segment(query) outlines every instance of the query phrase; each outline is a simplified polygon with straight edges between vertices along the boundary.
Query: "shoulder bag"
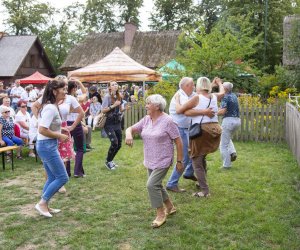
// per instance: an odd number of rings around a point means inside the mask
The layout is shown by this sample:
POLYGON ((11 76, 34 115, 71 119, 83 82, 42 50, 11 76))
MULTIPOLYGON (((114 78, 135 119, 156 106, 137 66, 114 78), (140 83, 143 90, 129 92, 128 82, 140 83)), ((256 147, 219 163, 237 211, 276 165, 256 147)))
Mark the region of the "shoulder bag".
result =
MULTIPOLYGON (((204 117, 204 114, 201 119, 200 123, 194 123, 193 125, 191 120, 191 124, 189 128, 189 139, 194 139, 200 137, 202 135, 201 124, 204 117)), ((210 96, 210 100, 208 105, 207 108, 210 106, 211 101, 211 97, 210 96)))

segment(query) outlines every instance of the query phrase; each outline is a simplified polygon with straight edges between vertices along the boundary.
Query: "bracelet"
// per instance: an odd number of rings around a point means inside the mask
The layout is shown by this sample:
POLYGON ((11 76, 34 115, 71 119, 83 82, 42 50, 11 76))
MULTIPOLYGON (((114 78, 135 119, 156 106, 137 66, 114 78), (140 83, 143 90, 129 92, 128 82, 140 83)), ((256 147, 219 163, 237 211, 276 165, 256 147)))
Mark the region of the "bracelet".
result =
POLYGON ((181 163, 182 165, 183 161, 177 160, 177 163, 181 163))

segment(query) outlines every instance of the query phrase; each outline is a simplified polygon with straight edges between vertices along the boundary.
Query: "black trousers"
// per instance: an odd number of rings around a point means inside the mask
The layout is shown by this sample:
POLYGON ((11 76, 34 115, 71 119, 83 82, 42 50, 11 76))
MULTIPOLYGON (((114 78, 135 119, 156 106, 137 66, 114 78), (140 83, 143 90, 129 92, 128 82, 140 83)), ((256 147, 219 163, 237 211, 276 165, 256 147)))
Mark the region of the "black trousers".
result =
POLYGON ((120 126, 108 126, 110 125, 106 126, 105 125, 104 129, 111 143, 110 147, 108 151, 107 158, 106 157, 107 162, 108 162, 112 161, 121 147, 122 145, 122 131, 120 126))

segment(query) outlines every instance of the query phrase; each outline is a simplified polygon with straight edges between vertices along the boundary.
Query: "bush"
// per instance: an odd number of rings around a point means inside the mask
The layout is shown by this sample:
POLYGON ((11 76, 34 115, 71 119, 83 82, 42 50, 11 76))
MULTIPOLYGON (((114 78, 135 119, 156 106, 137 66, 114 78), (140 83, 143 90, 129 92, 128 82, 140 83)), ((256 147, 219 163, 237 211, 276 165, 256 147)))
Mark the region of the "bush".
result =
POLYGON ((167 103, 170 103, 170 101, 173 96, 176 92, 178 88, 178 84, 172 83, 168 81, 162 81, 158 83, 148 91, 148 95, 155 94, 159 94, 163 96, 166 99, 167 103))

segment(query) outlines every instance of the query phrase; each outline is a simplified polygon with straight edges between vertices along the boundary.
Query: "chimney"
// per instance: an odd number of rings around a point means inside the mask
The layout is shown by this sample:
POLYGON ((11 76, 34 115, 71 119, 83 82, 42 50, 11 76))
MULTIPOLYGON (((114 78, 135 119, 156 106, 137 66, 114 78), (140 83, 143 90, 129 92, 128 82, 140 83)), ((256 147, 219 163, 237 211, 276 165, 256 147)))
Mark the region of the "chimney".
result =
POLYGON ((124 47, 123 49, 125 53, 129 52, 132 45, 135 33, 136 32, 138 28, 135 24, 131 22, 127 22, 128 23, 125 23, 124 40, 124 47))

